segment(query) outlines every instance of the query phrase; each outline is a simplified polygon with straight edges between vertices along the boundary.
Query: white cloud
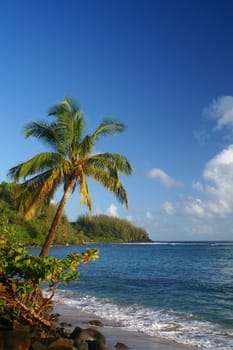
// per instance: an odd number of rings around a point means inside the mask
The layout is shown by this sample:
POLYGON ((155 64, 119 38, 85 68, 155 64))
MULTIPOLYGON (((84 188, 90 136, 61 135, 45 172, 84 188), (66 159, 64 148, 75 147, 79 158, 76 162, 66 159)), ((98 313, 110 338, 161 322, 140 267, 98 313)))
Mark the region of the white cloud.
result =
POLYGON ((154 232, 154 230, 158 228, 159 223, 156 217, 149 211, 148 210, 145 214, 145 216, 141 218, 141 222, 139 222, 139 226, 142 227, 146 227, 150 230, 148 231, 154 232))
POLYGON ((233 96, 221 96, 212 102, 209 107, 205 108, 203 112, 203 115, 209 118, 214 119, 217 121, 217 129, 220 129, 227 126, 233 128, 233 96))
POLYGON ((199 225, 192 226, 191 231, 192 234, 196 236, 197 235, 208 235, 213 233, 213 227, 211 225, 205 224, 197 224, 199 225))
POLYGON ((201 130, 197 131, 194 131, 194 136, 195 138, 199 144, 200 145, 202 146, 206 143, 210 136, 205 130, 201 130))
POLYGON ((212 201, 213 202, 209 204, 213 212, 214 213, 218 212, 221 217, 227 215, 233 211, 233 145, 230 145, 213 158, 212 160, 208 162, 206 166, 203 174, 203 178, 209 183, 206 187, 207 194, 211 197, 212 201))
POLYGON ((203 173, 204 184, 196 183, 195 187, 202 190, 203 198, 197 198, 191 197, 185 198, 181 198, 174 204, 174 211, 179 214, 183 214, 197 220, 219 218, 224 218, 233 213, 233 146, 232 144, 218 154, 206 164, 203 173))
POLYGON ((183 212, 189 216, 193 216, 200 219, 205 217, 206 216, 205 205, 201 199, 197 198, 189 198, 184 202, 183 211, 183 212))
POLYGON ((116 205, 112 204, 111 204, 107 210, 108 211, 106 211, 108 215, 112 216, 117 217, 119 216, 117 212, 118 209, 117 209, 116 205))
POLYGON ((192 186, 196 191, 201 192, 203 191, 203 185, 199 182, 194 182, 193 181, 192 186))
POLYGON ((157 179, 159 179, 160 182, 167 187, 178 186, 182 186, 182 183, 174 179, 170 176, 167 174, 162 170, 158 168, 152 168, 149 172, 148 174, 150 178, 157 179))
POLYGON ((147 213, 146 211, 146 218, 149 220, 153 220, 154 218, 152 214, 150 214, 152 213, 148 211, 147 213))
POLYGON ((162 207, 164 211, 167 215, 173 215, 175 213, 175 209, 172 203, 167 201, 168 202, 163 203, 162 207))
POLYGON ((129 222, 132 222, 133 221, 133 217, 131 215, 127 215, 126 218, 129 222))

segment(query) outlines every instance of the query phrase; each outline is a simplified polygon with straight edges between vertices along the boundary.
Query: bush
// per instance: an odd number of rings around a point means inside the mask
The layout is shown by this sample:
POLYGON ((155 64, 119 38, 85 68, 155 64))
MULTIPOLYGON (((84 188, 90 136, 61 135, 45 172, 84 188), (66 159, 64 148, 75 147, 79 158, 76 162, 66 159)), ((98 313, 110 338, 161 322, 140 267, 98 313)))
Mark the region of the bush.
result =
POLYGON ((79 279, 79 272, 77 269, 81 262, 86 264, 90 261, 98 258, 98 250, 94 249, 88 249, 82 253, 70 253, 65 259, 59 259, 53 256, 45 257, 39 257, 28 253, 26 249, 16 242, 14 236, 6 230, 0 236, 0 308, 5 318, 7 314, 10 319, 12 324, 23 323, 31 325, 35 327, 42 326, 52 328, 51 314, 48 314, 48 306, 51 302, 56 291, 61 283, 68 283, 71 281, 79 279), (47 287, 48 297, 44 298, 41 292, 41 283, 47 287))

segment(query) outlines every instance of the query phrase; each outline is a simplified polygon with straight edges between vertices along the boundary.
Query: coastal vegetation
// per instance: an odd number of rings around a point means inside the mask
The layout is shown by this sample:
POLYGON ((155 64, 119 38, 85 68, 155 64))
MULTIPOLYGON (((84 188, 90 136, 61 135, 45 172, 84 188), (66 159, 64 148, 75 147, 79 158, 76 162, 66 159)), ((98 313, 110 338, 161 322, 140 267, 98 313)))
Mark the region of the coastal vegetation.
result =
MULTIPOLYGON (((17 184, 12 183, 2 182, 0 185, 0 226, 1 232, 7 226, 14 235, 18 242, 25 246, 28 245, 33 245, 42 246, 54 216, 56 212, 56 208, 55 204, 50 203, 49 206, 44 207, 37 216, 30 219, 31 220, 26 220, 23 214, 19 212, 15 198, 15 193, 17 193, 17 184)), ((56 237, 55 235, 54 244, 78 244, 80 241, 72 226, 69 222, 67 217, 64 213, 57 228, 56 237)))
POLYGON ((73 224, 73 226, 77 232, 82 233, 91 241, 106 242, 148 242, 150 241, 149 237, 147 233, 143 228, 137 227, 125 219, 121 219, 117 217, 112 217, 105 215, 98 215, 91 217, 87 215, 83 215, 78 218, 77 222, 73 224))
MULTIPOLYGON (((102 242, 144 242, 150 240, 148 234, 143 228, 137 227, 125 219, 104 215, 92 215, 94 216, 85 215, 79 216, 76 222, 70 223, 64 212, 57 228, 53 243, 56 245, 73 245, 93 242, 97 243, 102 242)), ((0 229, 3 230, 5 226, 9 227, 11 232, 20 243, 25 246, 42 246, 56 211, 56 205, 51 203, 40 212, 36 217, 26 220, 24 216, 18 212, 17 206, 14 200, 16 189, 18 185, 13 183, 3 182, 0 185, 0 229)))
MULTIPOLYGON (((40 339, 41 337, 54 336, 59 335, 59 328, 55 327, 54 317, 51 311, 51 302, 57 289, 61 283, 66 284, 71 281, 79 280, 79 265, 82 263, 86 264, 90 261, 98 258, 98 250, 88 248, 84 253, 70 253, 67 257, 60 259, 53 256, 45 257, 39 257, 29 253, 16 239, 16 237, 5 226, 2 230, 0 241, 0 330, 5 330, 10 331, 28 326, 30 327, 30 338, 40 339), (40 285, 42 284, 47 293, 45 298, 42 293, 40 285)), ((19 341, 18 345, 5 344, 4 341, 8 342, 8 338, 17 338, 20 333, 1 332, 1 338, 0 347, 6 349, 29 349, 29 344, 23 348, 19 341)))

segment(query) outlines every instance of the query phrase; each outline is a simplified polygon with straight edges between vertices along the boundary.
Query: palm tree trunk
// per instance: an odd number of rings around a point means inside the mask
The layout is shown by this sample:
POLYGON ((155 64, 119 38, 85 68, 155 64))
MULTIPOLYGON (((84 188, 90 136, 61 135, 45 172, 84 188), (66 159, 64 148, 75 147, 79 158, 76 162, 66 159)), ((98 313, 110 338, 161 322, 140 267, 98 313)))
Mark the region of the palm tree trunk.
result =
POLYGON ((56 230, 61 218, 64 211, 64 208, 70 195, 73 188, 74 182, 73 180, 69 185, 64 193, 62 198, 57 209, 55 216, 53 220, 48 234, 44 243, 41 251, 39 256, 41 257, 45 257, 49 255, 48 254, 49 250, 54 238, 56 230))

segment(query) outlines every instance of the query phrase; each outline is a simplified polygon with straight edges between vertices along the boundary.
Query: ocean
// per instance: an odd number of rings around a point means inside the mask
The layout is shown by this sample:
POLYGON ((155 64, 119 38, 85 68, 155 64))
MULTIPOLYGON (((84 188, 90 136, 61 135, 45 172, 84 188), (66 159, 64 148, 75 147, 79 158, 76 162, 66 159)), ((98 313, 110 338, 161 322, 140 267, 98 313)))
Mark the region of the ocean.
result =
MULTIPOLYGON (((176 341, 180 343, 198 346, 202 349, 214 349, 229 350, 233 348, 233 242, 163 242, 147 244, 107 244, 89 245, 100 250, 100 257, 97 261, 81 266, 80 280, 60 288, 57 294, 57 298, 64 303, 80 310, 93 313, 100 317, 110 320, 112 324, 127 330, 135 331, 176 341)), ((63 257, 72 251, 84 251, 87 246, 70 246, 66 247, 53 247, 49 253, 59 257, 63 257)))

